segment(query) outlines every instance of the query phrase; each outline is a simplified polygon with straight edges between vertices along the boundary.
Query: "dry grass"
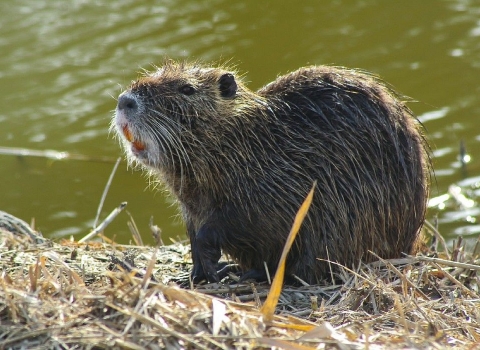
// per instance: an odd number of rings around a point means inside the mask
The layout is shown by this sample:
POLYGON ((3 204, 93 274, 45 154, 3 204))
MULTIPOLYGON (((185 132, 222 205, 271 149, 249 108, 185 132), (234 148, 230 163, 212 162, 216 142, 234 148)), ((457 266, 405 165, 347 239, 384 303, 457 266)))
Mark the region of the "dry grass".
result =
POLYGON ((341 284, 294 287, 284 286, 272 322, 266 322, 260 308, 269 290, 268 284, 212 284, 199 286, 193 290, 178 287, 171 279, 186 280, 191 266, 189 246, 179 243, 158 248, 97 243, 82 243, 66 241, 59 244, 44 240, 36 240, 30 235, 14 234, 0 227, 0 260, 2 268, 0 280, 0 348, 57 349, 96 349, 109 348, 143 349, 280 348, 286 349, 429 348, 480 348, 480 314, 478 248, 472 248, 469 254, 462 244, 457 242, 450 253, 442 253, 435 259, 422 256, 374 263, 354 271, 343 271, 341 284))

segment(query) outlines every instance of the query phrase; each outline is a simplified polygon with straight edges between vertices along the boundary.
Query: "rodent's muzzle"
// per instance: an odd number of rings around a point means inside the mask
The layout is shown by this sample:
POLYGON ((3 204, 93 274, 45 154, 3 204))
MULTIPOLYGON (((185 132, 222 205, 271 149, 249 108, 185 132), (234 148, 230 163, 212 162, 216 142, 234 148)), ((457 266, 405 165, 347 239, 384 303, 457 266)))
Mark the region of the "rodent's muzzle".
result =
POLYGON ((131 127, 131 123, 138 117, 140 106, 136 99, 128 93, 122 93, 118 99, 116 114, 116 122, 118 130, 122 133, 126 140, 131 144, 133 149, 132 151, 137 154, 145 149, 145 145, 143 141, 139 139, 137 135, 132 131, 131 127))
POLYGON ((126 114, 127 118, 135 116, 138 112, 139 108, 138 104, 135 98, 132 97, 128 94, 123 93, 119 96, 117 106, 117 110, 124 112, 126 114))

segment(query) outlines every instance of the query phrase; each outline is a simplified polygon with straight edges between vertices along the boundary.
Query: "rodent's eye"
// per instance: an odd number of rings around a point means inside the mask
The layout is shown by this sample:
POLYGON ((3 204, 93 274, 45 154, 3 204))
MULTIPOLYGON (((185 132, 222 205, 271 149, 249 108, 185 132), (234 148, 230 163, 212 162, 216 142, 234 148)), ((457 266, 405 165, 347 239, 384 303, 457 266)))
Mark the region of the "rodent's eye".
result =
POLYGON ((192 85, 188 84, 181 86, 179 90, 182 94, 190 96, 189 95, 195 94, 196 90, 192 85))

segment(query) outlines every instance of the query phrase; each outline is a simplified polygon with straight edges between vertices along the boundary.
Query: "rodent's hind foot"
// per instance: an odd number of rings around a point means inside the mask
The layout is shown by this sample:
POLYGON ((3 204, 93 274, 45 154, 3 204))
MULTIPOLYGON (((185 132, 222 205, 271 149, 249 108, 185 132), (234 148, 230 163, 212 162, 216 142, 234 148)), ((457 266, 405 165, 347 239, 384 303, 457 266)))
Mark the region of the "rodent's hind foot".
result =
POLYGON ((240 278, 239 282, 244 282, 248 280, 254 280, 257 282, 262 282, 268 280, 267 275, 265 270, 263 269, 250 269, 242 274, 240 278))

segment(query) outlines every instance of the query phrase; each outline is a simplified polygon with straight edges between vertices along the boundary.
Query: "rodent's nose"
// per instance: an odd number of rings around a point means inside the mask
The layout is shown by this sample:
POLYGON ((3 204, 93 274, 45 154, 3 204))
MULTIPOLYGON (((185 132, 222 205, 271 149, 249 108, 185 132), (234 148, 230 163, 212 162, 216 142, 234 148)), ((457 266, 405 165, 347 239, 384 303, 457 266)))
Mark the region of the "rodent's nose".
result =
POLYGON ((119 97, 117 105, 118 110, 133 111, 133 112, 137 110, 138 109, 138 105, 137 100, 125 94, 123 94, 119 96, 119 97))

